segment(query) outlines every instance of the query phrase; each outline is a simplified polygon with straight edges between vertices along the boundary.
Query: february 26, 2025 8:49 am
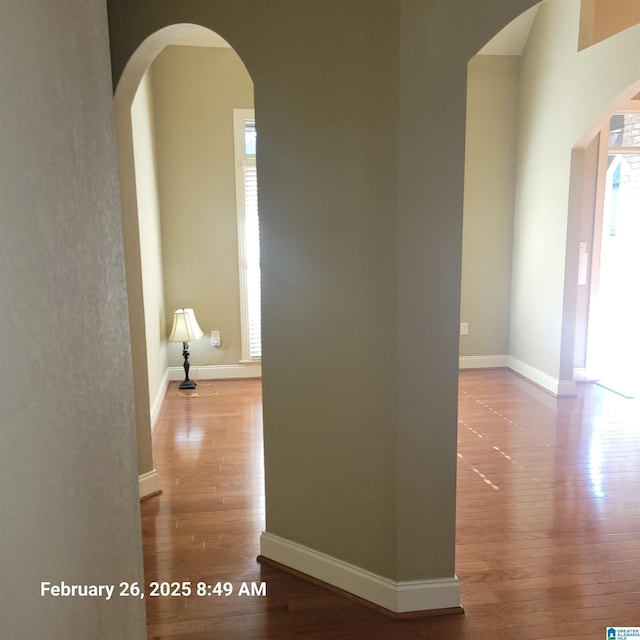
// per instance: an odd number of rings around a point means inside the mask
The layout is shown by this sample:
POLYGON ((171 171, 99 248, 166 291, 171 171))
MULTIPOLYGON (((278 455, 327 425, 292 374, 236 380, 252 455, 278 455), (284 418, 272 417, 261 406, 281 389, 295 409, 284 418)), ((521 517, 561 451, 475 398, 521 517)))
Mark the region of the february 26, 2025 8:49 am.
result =
POLYGON ((96 597, 108 600, 115 596, 120 597, 131 597, 141 599, 148 597, 229 597, 233 596, 242 597, 267 597, 267 582, 242 582, 237 584, 227 581, 221 581, 209 583, 204 581, 193 582, 189 581, 176 582, 150 582, 147 590, 137 582, 121 582, 117 585, 111 584, 69 584, 62 581, 57 583, 42 581, 40 585, 40 596, 45 597, 96 597))

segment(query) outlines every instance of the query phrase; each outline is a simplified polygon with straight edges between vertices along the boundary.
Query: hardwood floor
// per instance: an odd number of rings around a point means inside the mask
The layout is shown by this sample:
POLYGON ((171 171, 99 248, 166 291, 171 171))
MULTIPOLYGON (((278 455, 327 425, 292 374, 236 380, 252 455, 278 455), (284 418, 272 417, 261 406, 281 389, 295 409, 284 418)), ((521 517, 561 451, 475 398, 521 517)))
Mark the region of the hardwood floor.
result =
MULTIPOLYGON (((625 399, 595 385, 581 385, 578 398, 555 399, 506 370, 461 372, 459 402, 457 566, 465 615, 397 621, 257 561, 259 536, 264 526, 261 396, 259 380, 216 382, 217 396, 187 399, 170 386, 154 436, 154 457, 165 491, 141 504, 147 591, 150 582, 230 583, 234 596, 150 597, 146 598, 149 637, 171 640, 266 640, 309 639, 314 640, 487 639, 549 640, 558 638, 603 639, 606 626, 640 626, 640 411, 638 401, 625 399), (237 596, 242 584, 259 586, 266 581, 269 596, 237 596)), ((215 387, 197 387, 203 396, 215 387)))

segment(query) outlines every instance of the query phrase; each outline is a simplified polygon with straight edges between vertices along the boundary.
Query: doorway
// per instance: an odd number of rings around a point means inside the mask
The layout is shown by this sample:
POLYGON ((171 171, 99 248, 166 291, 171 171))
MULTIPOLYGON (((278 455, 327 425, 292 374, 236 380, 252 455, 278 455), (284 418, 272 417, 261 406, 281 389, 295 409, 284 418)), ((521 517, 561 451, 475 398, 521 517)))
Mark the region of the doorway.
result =
POLYGON ((635 328, 640 309, 640 297, 637 292, 637 284, 640 277, 640 252, 637 247, 640 240, 640 102, 632 101, 625 108, 612 116, 602 132, 594 233, 594 262, 588 344, 588 374, 601 385, 625 397, 631 398, 640 395, 640 372, 637 365, 640 358, 640 336, 635 328))
POLYGON ((115 102, 128 291, 133 358, 141 497, 155 493, 162 485, 153 464, 151 431, 170 380, 183 379, 181 348, 166 341, 174 308, 195 307, 199 323, 208 331, 219 331, 220 339, 216 346, 206 337, 190 343, 191 363, 199 377, 253 377, 259 370, 259 363, 242 363, 240 345, 241 337, 238 243, 233 126, 233 108, 253 106, 253 82, 242 61, 226 41, 202 26, 185 24, 163 28, 145 40, 131 58, 116 89, 115 102))

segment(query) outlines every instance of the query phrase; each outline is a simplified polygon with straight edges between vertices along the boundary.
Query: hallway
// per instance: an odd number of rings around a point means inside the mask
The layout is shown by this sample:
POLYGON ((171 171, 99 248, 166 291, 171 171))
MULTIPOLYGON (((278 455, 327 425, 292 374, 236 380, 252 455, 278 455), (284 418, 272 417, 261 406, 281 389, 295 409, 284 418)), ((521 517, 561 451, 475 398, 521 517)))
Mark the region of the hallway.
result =
POLYGON ((640 405, 593 385, 580 385, 579 397, 557 400, 506 370, 461 372, 459 403, 457 566, 465 615, 398 621, 256 561, 260 533, 264 528, 261 398, 260 380, 226 381, 197 388, 203 397, 190 399, 178 395, 174 382, 168 391, 155 432, 153 456, 165 491, 141 503, 149 638, 180 640, 238 639, 243 640, 448 638, 482 640, 498 637, 539 640, 561 637, 595 640, 604 637, 605 626, 637 625, 640 593, 640 511, 636 485, 640 479, 640 405), (189 583, 191 595, 148 597, 152 581, 189 583), (207 596, 196 594, 198 582, 209 585, 207 596), (258 593, 266 582, 267 597, 258 593))

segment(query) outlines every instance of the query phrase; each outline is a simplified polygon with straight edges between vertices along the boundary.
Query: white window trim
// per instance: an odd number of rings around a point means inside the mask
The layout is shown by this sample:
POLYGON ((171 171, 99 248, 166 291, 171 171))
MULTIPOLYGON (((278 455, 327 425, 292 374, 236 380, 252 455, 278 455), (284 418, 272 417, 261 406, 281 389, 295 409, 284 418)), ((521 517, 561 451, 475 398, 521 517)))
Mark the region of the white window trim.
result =
POLYGON ((238 233, 238 249, 240 300, 241 332, 241 363, 261 362, 261 356, 251 355, 250 327, 251 323, 249 307, 249 288, 247 274, 247 248, 245 228, 246 222, 245 195, 245 166, 256 166, 255 156, 249 156, 245 153, 244 132, 246 121, 255 121, 255 113, 253 109, 233 109, 233 118, 236 188, 237 223, 238 233))

